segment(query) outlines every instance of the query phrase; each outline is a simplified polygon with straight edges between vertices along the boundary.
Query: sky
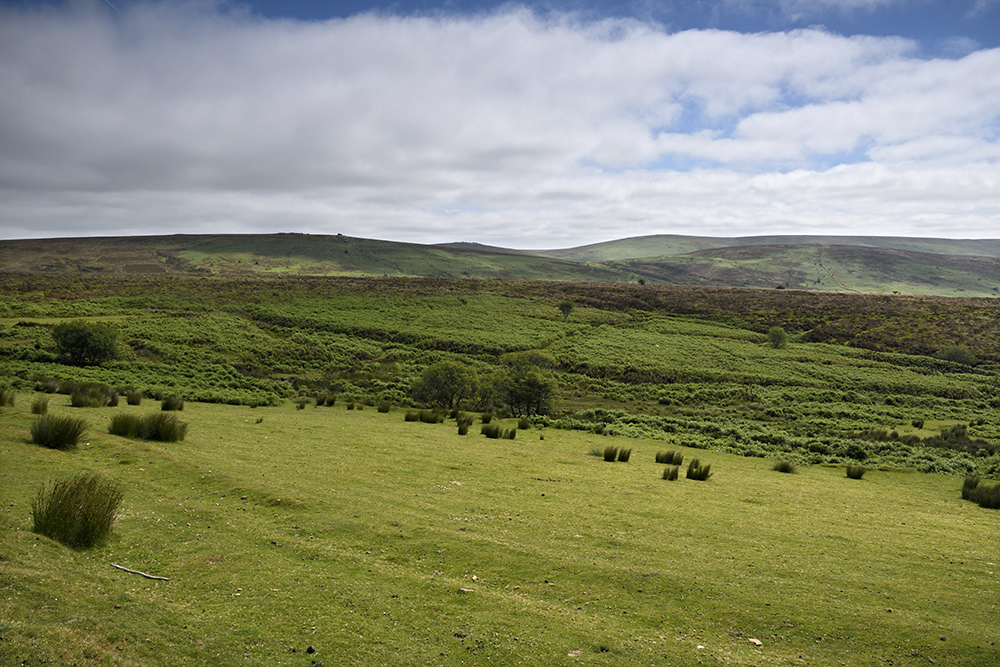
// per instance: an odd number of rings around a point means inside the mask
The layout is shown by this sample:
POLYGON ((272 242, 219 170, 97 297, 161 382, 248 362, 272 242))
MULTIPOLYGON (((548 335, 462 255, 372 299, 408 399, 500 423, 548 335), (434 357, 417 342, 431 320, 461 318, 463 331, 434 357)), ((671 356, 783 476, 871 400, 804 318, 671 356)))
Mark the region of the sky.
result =
POLYGON ((1000 0, 562 0, 502 3, 485 0, 408 1, 0 0, 0 238, 299 232, 427 243, 466 241, 517 248, 559 248, 647 234, 738 236, 781 234, 1000 238, 1000 0))

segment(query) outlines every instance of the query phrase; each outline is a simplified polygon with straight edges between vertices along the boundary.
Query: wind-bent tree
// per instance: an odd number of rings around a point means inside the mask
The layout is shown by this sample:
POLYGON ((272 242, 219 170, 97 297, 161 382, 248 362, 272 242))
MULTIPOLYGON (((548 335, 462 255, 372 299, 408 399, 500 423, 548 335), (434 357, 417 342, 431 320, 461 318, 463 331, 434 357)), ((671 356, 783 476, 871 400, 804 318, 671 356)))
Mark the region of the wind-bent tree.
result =
POLYGON ((453 361, 446 361, 433 364, 425 369, 421 376, 414 384, 411 393, 416 401, 448 409, 460 409, 462 402, 475 396, 478 388, 478 380, 476 374, 462 363, 453 361))
POLYGON ((564 318, 564 322, 566 322, 570 313, 574 310, 574 304, 570 301, 564 301, 559 304, 558 307, 564 318))

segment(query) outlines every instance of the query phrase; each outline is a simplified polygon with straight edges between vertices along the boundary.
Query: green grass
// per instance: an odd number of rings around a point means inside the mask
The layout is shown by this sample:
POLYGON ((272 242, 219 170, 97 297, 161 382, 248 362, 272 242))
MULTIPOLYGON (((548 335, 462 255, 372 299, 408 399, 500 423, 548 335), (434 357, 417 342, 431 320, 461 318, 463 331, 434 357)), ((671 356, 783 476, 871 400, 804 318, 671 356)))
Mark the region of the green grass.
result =
MULTIPOLYGON (((710 483, 657 483, 663 472, 654 455, 664 443, 547 429, 545 442, 459 437, 452 423, 413 425, 390 413, 295 409, 291 402, 275 407, 248 408, 188 402, 184 414, 195 427, 186 439, 167 448, 97 432, 75 452, 55 452, 28 445, 29 403, 22 394, 0 423, 0 664, 155 665, 308 665, 311 661, 360 665, 563 664, 577 650, 580 663, 623 665, 746 665, 995 664, 1000 656, 991 592, 997 580, 996 512, 962 501, 957 478, 871 469, 863 485, 850 482, 839 467, 803 467, 798 475, 774 475, 767 460, 685 449, 714 469, 710 483), (126 492, 119 525, 104 546, 76 553, 31 532, 30 502, 49 479, 89 471, 117 481, 126 492), (632 448, 636 455, 629 466, 608 466, 586 453, 599 442, 632 448), (171 579, 156 582, 114 569, 110 562, 171 579)), ((105 419, 106 410, 51 405, 51 412, 105 419)))

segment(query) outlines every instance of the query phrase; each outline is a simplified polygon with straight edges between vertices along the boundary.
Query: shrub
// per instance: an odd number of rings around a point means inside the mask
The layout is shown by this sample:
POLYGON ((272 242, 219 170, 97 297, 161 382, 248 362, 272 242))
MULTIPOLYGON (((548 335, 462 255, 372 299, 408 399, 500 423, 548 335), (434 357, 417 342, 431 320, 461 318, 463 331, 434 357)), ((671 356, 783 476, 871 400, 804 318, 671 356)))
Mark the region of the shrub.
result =
POLYGON ((481 414, 481 420, 483 424, 489 424, 494 416, 491 413, 485 412, 481 414))
POLYGON ((924 425, 924 420, 922 419, 916 419, 911 422, 912 426, 918 429, 922 429, 924 425))
POLYGON ((59 324, 52 330, 58 352, 68 358, 71 363, 80 365, 99 364, 110 360, 117 359, 120 355, 116 332, 111 326, 101 323, 78 320, 59 324))
POLYGON ((174 395, 163 397, 161 404, 161 411, 182 411, 184 407, 184 401, 179 397, 174 395))
POLYGON ((388 402, 384 401, 378 404, 377 411, 380 413, 389 413, 392 405, 388 402))
POLYGON ((297 399, 295 402, 297 410, 304 410, 308 403, 308 399, 297 399))
POLYGON ((845 449, 844 456, 858 461, 862 461, 866 459, 868 455, 866 450, 857 444, 851 444, 845 449))
POLYGON ((518 428, 522 430, 528 430, 531 426, 530 420, 526 417, 521 417, 518 421, 518 428))
POLYGON ((677 480, 679 475, 679 465, 669 465, 664 469, 662 477, 664 480, 673 481, 677 480))
POLYGON ((31 409, 33 415, 44 415, 48 413, 49 399, 46 397, 42 396, 34 399, 31 409))
POLYGON ((612 462, 616 461, 618 454, 618 448, 613 446, 606 446, 603 451, 603 456, 604 460, 608 462, 612 462))
POLYGON ((692 459, 687 469, 686 476, 688 479, 692 479, 700 481, 706 481, 711 475, 710 468, 710 464, 701 464, 700 459, 692 459))
POLYGON ((436 410, 421 410, 419 413, 419 418, 421 422, 428 423, 443 423, 444 419, 444 412, 436 410))
POLYGON ((1000 484, 988 485, 977 482, 976 486, 971 490, 969 500, 977 503, 981 507, 988 509, 1000 509, 1000 484))
POLYGON ((846 474, 848 478, 853 479, 861 479, 867 470, 866 467, 859 465, 848 465, 846 468, 846 474))
POLYGON ((796 469, 795 465, 791 462, 786 460, 780 460, 775 462, 773 466, 773 470, 783 473, 787 473, 792 474, 796 473, 796 469))
POLYGON ((618 453, 617 460, 620 462, 628 462, 630 458, 632 449, 621 448, 618 453))
POLYGON ((948 346, 937 351, 933 356, 938 359, 969 366, 975 365, 976 361, 975 356, 966 348, 962 346, 948 346))
POLYGON ((58 417, 46 415, 36 419, 31 428, 32 442, 49 448, 63 450, 76 447, 81 436, 86 427, 86 420, 67 417, 58 417))
POLYGON ((404 416, 404 421, 409 422, 415 422, 420 421, 420 412, 412 410, 407 410, 404 416))
POLYGON ((349 410, 354 410, 357 404, 353 401, 348 401, 346 404, 346 409, 349 410))
POLYGON ((768 341, 775 349, 783 348, 787 345, 788 339, 788 334, 781 326, 773 326, 768 333, 768 341))
POLYGON ((488 423, 490 424, 483 424, 481 428, 481 434, 485 435, 487 438, 496 439, 500 437, 500 432, 501 430, 499 424, 488 423))
POLYGON ((457 415, 456 420, 459 435, 466 435, 473 422, 473 418, 472 416, 461 413, 457 415))
POLYGON ((144 396, 142 391, 127 391, 126 394, 126 401, 128 405, 132 405, 136 406, 141 405, 141 402, 144 396))
POLYGON ((657 452, 655 459, 655 463, 669 465, 680 466, 683 462, 683 455, 680 451, 661 452, 657 452))
POLYGON ((14 390, 10 388, 2 388, 0 391, 0 407, 13 407, 15 403, 16 394, 14 390))
POLYGON ((972 500, 974 494, 980 483, 980 477, 973 475, 969 475, 964 478, 962 489, 962 499, 967 500, 972 500))
POLYGON ((123 499, 124 491, 116 484, 92 474, 78 476, 69 480, 56 482, 50 487, 43 487, 32 504, 33 531, 56 540, 72 548, 87 548, 103 542, 110 533, 115 523, 118 509, 123 499))
POLYGON ((324 402, 327 407, 331 407, 335 405, 337 398, 336 394, 327 395, 324 402))

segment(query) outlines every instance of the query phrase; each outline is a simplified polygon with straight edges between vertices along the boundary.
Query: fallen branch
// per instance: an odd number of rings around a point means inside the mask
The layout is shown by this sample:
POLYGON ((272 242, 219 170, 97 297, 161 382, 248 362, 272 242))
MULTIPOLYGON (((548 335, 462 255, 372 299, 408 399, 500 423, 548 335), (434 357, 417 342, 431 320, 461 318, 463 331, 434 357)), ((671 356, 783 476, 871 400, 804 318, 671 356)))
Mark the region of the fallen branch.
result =
POLYGON ((147 573, 131 569, 118 565, 114 563, 110 563, 111 566, 118 569, 131 573, 136 574, 149 579, 156 580, 169 581, 170 579, 166 577, 151 575, 147 573))

